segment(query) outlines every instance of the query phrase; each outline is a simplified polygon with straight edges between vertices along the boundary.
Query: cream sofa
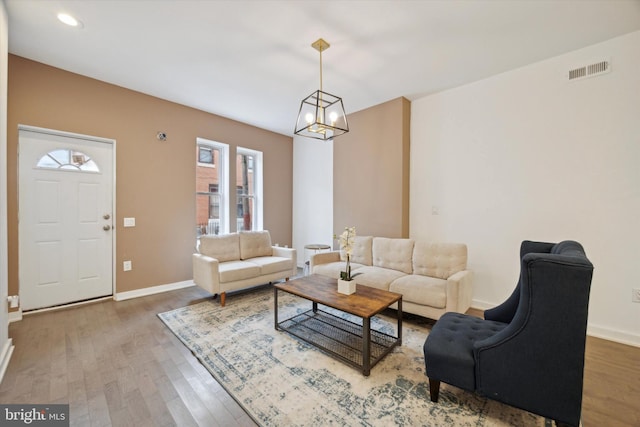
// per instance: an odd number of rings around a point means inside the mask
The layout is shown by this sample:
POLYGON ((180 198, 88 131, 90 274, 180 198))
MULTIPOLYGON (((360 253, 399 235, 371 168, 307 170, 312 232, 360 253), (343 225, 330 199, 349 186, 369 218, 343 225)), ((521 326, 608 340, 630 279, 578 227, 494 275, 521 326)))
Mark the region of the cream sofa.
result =
POLYGON ((199 252, 192 255, 193 273, 193 280, 199 286, 214 295, 220 295, 220 304, 224 307, 226 300, 226 292, 236 290, 283 279, 287 280, 297 274, 296 257, 296 249, 272 246, 269 231, 240 231, 242 232, 223 235, 209 235, 200 237, 199 252))
MULTIPOLYGON (((467 249, 466 244, 422 242, 409 239, 357 236, 354 241, 351 263, 352 274, 356 283, 403 294, 403 311, 438 320, 445 312, 454 312, 465 313, 470 306, 472 295, 472 272, 466 269, 467 257, 467 249)), ((310 272, 338 279, 345 266, 345 254, 337 251, 314 254, 310 261, 310 272)))

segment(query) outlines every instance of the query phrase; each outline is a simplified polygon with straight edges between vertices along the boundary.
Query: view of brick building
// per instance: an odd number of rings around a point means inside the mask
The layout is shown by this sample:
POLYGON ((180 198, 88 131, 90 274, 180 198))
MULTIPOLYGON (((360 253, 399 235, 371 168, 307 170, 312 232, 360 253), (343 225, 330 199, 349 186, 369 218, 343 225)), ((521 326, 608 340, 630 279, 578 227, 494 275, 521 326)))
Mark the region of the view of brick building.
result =
MULTIPOLYGON (((220 234, 221 199, 220 195, 225 189, 221 188, 220 165, 221 156, 219 149, 205 145, 198 145, 196 164, 196 213, 197 235, 212 234, 220 234)), ((236 230, 251 230, 252 221, 254 186, 254 156, 239 153, 236 157, 236 175, 235 179, 236 205, 235 209, 229 209, 230 223, 236 222, 236 230)))

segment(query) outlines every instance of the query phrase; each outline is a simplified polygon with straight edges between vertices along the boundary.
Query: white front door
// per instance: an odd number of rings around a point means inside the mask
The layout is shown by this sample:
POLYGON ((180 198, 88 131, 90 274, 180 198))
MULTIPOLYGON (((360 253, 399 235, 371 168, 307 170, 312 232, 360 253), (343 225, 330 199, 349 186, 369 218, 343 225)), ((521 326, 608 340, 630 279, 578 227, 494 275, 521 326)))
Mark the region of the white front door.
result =
POLYGON ((64 304, 113 294, 113 154, 114 148, 113 141, 76 135, 21 128, 19 134, 19 282, 22 311, 64 304))

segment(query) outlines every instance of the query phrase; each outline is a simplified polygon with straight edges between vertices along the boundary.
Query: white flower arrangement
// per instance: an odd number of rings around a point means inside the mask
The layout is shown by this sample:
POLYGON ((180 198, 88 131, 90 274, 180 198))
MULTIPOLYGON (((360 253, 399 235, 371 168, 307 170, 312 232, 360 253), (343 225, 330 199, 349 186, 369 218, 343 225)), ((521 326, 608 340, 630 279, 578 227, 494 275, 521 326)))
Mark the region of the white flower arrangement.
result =
POLYGON ((356 235, 356 231, 355 227, 345 227, 345 229, 339 237, 340 249, 345 251, 346 257, 346 271, 340 271, 340 279, 347 281, 351 281, 353 276, 351 274, 351 267, 350 263, 351 257, 353 250, 354 240, 356 235))

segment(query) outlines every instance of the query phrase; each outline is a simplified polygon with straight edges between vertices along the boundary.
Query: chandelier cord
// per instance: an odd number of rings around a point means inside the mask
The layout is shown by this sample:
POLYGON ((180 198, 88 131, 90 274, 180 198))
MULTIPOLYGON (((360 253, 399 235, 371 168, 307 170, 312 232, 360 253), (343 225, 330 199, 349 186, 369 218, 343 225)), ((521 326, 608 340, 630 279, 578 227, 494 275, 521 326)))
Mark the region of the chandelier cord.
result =
POLYGON ((322 82, 322 48, 319 49, 320 59, 320 91, 324 90, 323 89, 322 82))

